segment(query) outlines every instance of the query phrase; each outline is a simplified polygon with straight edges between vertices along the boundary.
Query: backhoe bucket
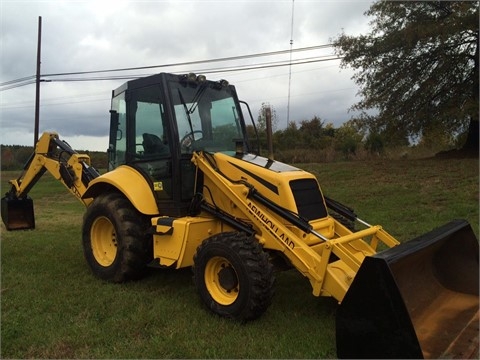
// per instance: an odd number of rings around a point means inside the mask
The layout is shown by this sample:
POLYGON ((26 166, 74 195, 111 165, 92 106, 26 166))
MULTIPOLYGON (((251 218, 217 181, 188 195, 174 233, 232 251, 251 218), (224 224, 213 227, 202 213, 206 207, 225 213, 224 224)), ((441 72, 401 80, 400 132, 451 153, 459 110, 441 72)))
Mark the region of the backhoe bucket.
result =
POLYGON ((1 199, 1 214, 2 220, 6 226, 7 230, 17 230, 34 229, 35 225, 33 201, 30 197, 20 198, 14 198, 6 196, 1 199))
POLYGON ((479 314, 479 246, 478 241, 470 225, 465 220, 456 220, 415 239, 370 257, 366 257, 338 309, 336 321, 337 354, 340 358, 478 358, 479 314))

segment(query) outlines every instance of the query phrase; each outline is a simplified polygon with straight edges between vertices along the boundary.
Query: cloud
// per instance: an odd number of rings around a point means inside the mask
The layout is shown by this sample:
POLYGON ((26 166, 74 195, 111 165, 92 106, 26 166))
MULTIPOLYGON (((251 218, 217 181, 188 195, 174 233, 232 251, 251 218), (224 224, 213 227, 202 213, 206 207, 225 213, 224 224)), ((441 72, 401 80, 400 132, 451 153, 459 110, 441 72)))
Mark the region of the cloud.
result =
MULTIPOLYGON (((290 49, 292 1, 249 1, 245 0, 209 1, 87 1, 75 2, 59 1, 7 1, 1 3, 1 52, 0 81, 5 82, 35 74, 38 16, 42 16, 42 74, 52 74, 158 65, 259 53, 290 49)), ((339 60, 302 65, 245 71, 208 74, 209 78, 225 78, 235 85, 240 98, 250 103, 255 117, 263 102, 268 102, 276 108, 280 128, 286 125, 289 84, 290 83, 290 121, 300 121, 317 116, 337 126, 351 117, 347 110, 356 100, 355 95, 357 91, 349 70, 339 70, 339 60)), ((84 82, 45 82, 41 84, 41 130, 55 130, 63 137, 70 137, 85 143, 81 148, 96 147, 89 150, 104 150, 106 147, 86 138, 104 139, 108 132, 111 91, 122 84, 125 80, 84 82)), ((353 34, 368 31, 368 20, 363 14, 370 7, 370 2, 358 1, 320 1, 297 0, 294 4, 294 24, 293 31, 294 49, 325 44, 343 31, 353 34)), ((0 92, 0 123, 2 144, 28 144, 32 142, 35 89, 34 84, 0 92)), ((185 72, 245 64, 288 61, 290 53, 273 57, 266 57, 237 61, 144 70, 136 72, 144 75, 162 71, 185 72)), ((293 59, 333 54, 332 48, 291 54, 293 59)), ((59 77, 45 77, 50 81, 59 77)))

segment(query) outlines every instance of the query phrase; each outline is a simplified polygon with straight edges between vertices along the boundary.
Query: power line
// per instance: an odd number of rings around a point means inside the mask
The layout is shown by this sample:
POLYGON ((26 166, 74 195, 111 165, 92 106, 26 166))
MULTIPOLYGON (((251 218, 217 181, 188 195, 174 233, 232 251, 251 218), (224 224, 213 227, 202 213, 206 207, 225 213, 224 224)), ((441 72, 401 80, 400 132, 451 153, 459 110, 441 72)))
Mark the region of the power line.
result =
POLYGON ((4 86, 11 85, 21 82, 27 81, 28 80, 35 79, 36 75, 32 75, 30 76, 21 78, 9 81, 2 83, 0 83, 0 86, 4 86))
MULTIPOLYGON (((253 64, 240 65, 231 67, 200 69, 193 71, 198 73, 207 74, 222 73, 233 72, 271 68, 296 65, 336 60, 342 59, 335 55, 325 55, 323 56, 313 57, 294 60, 253 64)), ((41 82, 77 82, 98 81, 129 80, 151 75, 152 74, 137 74, 135 75, 116 75, 104 76, 82 77, 68 77, 56 79, 42 79, 41 82)), ((35 83, 33 79, 32 81, 25 82, 3 87, 0 91, 8 90, 35 83)), ((70 75, 79 75, 79 73, 73 73, 70 75)), ((82 75, 88 73, 82 72, 82 75)), ((52 75, 43 75, 47 77, 52 75)))
MULTIPOLYGON (((201 69, 194 70, 193 72, 205 74, 223 73, 262 69, 304 64, 328 61, 337 60, 342 59, 335 55, 327 55, 320 57, 314 57, 295 60, 291 62, 287 61, 274 62, 255 64, 240 65, 232 67, 201 69)), ((87 77, 69 77, 52 80, 47 80, 50 82, 75 82, 98 81, 128 80, 144 77, 153 74, 138 74, 134 75, 103 76, 87 77)))
POLYGON ((209 73, 230 72, 237 71, 252 70, 270 68, 280 67, 294 65, 300 65, 304 64, 320 62, 336 60, 341 59, 341 58, 335 55, 327 55, 331 57, 325 58, 318 57, 312 58, 308 58, 285 62, 270 63, 253 65, 245 65, 234 68, 229 68, 213 70, 207 70, 201 72, 207 74, 209 73))
POLYGON ((332 47, 332 44, 323 44, 325 45, 320 45, 295 49, 291 50, 283 50, 251 54, 228 57, 210 59, 184 62, 167 64, 155 65, 138 67, 122 68, 114 69, 100 70, 77 72, 63 73, 51 74, 47 74, 43 75, 51 77, 54 76, 79 75, 110 72, 130 71, 143 70, 157 68, 171 67, 176 66, 195 65, 205 63, 209 63, 227 61, 239 60, 259 57, 270 56, 278 55, 287 53, 291 51, 295 52, 316 50, 326 48, 332 47))
MULTIPOLYGON (((49 98, 42 101, 42 107, 68 104, 78 102, 105 101, 111 98, 105 98, 89 100, 77 100, 80 98, 103 97, 106 93, 102 91, 97 93, 93 93, 89 92, 85 94, 77 94, 74 96, 66 96, 49 98), (72 102, 70 99, 75 97, 76 101, 72 102), (57 103, 61 100, 69 100, 63 102, 57 103)), ((30 100, 25 100, 7 104, 0 104, 0 108, 4 110, 9 109, 33 107, 30 100)), ((125 79, 127 80, 132 79, 132 76, 124 76, 118 75, 118 77, 112 76, 103 80, 117 80, 125 79)), ((298 74, 298 73, 315 71, 327 68, 325 67, 319 67, 306 69, 293 72, 292 73, 298 74)), ((258 76, 254 78, 248 79, 242 78, 242 80, 235 81, 235 84, 254 80, 258 80, 258 76)), ((204 70, 206 69, 196 69, 192 72, 205 74, 205 71, 212 71, 212 69, 204 70)), ((76 81, 97 81, 98 79, 89 78, 87 79, 79 79, 76 81)), ((289 74, 286 73, 269 76, 269 78, 285 76, 289 74)), ((145 77, 151 75, 151 73, 146 73, 142 74, 137 74, 138 77, 145 77)), ((262 69, 252 69, 252 71, 260 70, 262 69)), ((336 60, 333 58, 331 59, 324 59, 327 60, 336 60)), ((330 65, 329 67, 333 67, 337 65, 330 65)), ((243 69, 245 72, 250 70, 243 69)), ((62 82, 62 80, 57 80, 58 82, 62 82)), ((305 58, 308 59, 316 59, 314 58, 305 58)), ((219 67, 216 71, 220 71, 219 67)))
MULTIPOLYGON (((211 59, 174 63, 147 66, 98 70, 88 71, 59 73, 43 74, 42 77, 55 77, 77 75, 84 75, 104 73, 134 71, 179 66, 194 65, 218 62, 239 60, 260 57, 280 55, 287 53, 309 51, 332 47, 332 44, 324 44, 320 45, 300 48, 259 53, 236 56, 211 59)), ((1 91, 8 90, 34 83, 35 75, 21 78, 0 83, 1 91)), ((124 76, 112 77, 92 78, 92 80, 105 80, 128 79, 135 78, 136 76, 124 76)), ((72 80, 70 81, 87 81, 89 80, 72 80)))
POLYGON ((37 83, 36 82, 35 78, 34 80, 27 81, 21 82, 22 81, 17 81, 17 82, 7 86, 3 87, 0 91, 9 90, 24 86, 33 84, 37 83))

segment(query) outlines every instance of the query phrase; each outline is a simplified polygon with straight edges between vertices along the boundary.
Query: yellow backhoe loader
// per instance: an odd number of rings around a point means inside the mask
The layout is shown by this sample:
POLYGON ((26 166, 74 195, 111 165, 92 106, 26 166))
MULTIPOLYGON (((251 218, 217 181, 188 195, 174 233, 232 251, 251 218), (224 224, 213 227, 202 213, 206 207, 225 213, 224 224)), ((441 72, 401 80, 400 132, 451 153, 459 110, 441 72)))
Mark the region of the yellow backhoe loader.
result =
POLYGON ((113 91, 110 115, 109 168, 102 176, 92 167, 88 156, 77 153, 55 133, 44 133, 19 178, 11 181, 12 187, 1 201, 3 222, 8 230, 31 229, 35 227, 32 199, 28 198, 28 192, 45 171, 49 172, 86 206, 82 231, 82 242, 85 259, 95 276, 115 283, 140 278, 148 265, 176 268, 192 267, 196 290, 207 308, 219 315, 243 321, 255 319, 265 312, 272 300, 275 267, 293 267, 310 281, 313 295, 333 297, 339 302, 336 324, 337 355, 342 358, 426 358, 478 356, 479 246, 476 236, 466 221, 456 220, 417 238, 401 244, 379 225, 371 225, 357 217, 353 210, 323 195, 316 178, 311 174, 295 167, 258 155, 247 135, 244 112, 252 117, 247 104, 239 101, 234 87, 224 80, 214 82, 193 74, 179 75, 163 73, 130 81, 113 91), (359 229, 354 232, 349 225, 353 221, 359 229), (338 215, 349 221, 338 221, 338 215))

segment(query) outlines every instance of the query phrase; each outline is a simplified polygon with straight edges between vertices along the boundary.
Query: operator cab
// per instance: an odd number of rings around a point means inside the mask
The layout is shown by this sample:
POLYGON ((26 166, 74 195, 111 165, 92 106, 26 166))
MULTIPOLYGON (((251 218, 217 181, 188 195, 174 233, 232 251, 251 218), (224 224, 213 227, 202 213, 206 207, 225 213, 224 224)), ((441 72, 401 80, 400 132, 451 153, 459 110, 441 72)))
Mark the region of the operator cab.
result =
POLYGON ((194 194, 195 182, 195 167, 191 161, 193 151, 224 152, 235 154, 240 145, 242 151, 249 151, 244 121, 235 89, 224 80, 218 81, 209 81, 202 75, 177 75, 162 73, 130 81, 113 91, 112 98, 109 150, 109 171, 121 165, 128 165, 141 172, 151 185, 161 212, 171 216, 182 216, 187 215, 190 202, 194 194))

